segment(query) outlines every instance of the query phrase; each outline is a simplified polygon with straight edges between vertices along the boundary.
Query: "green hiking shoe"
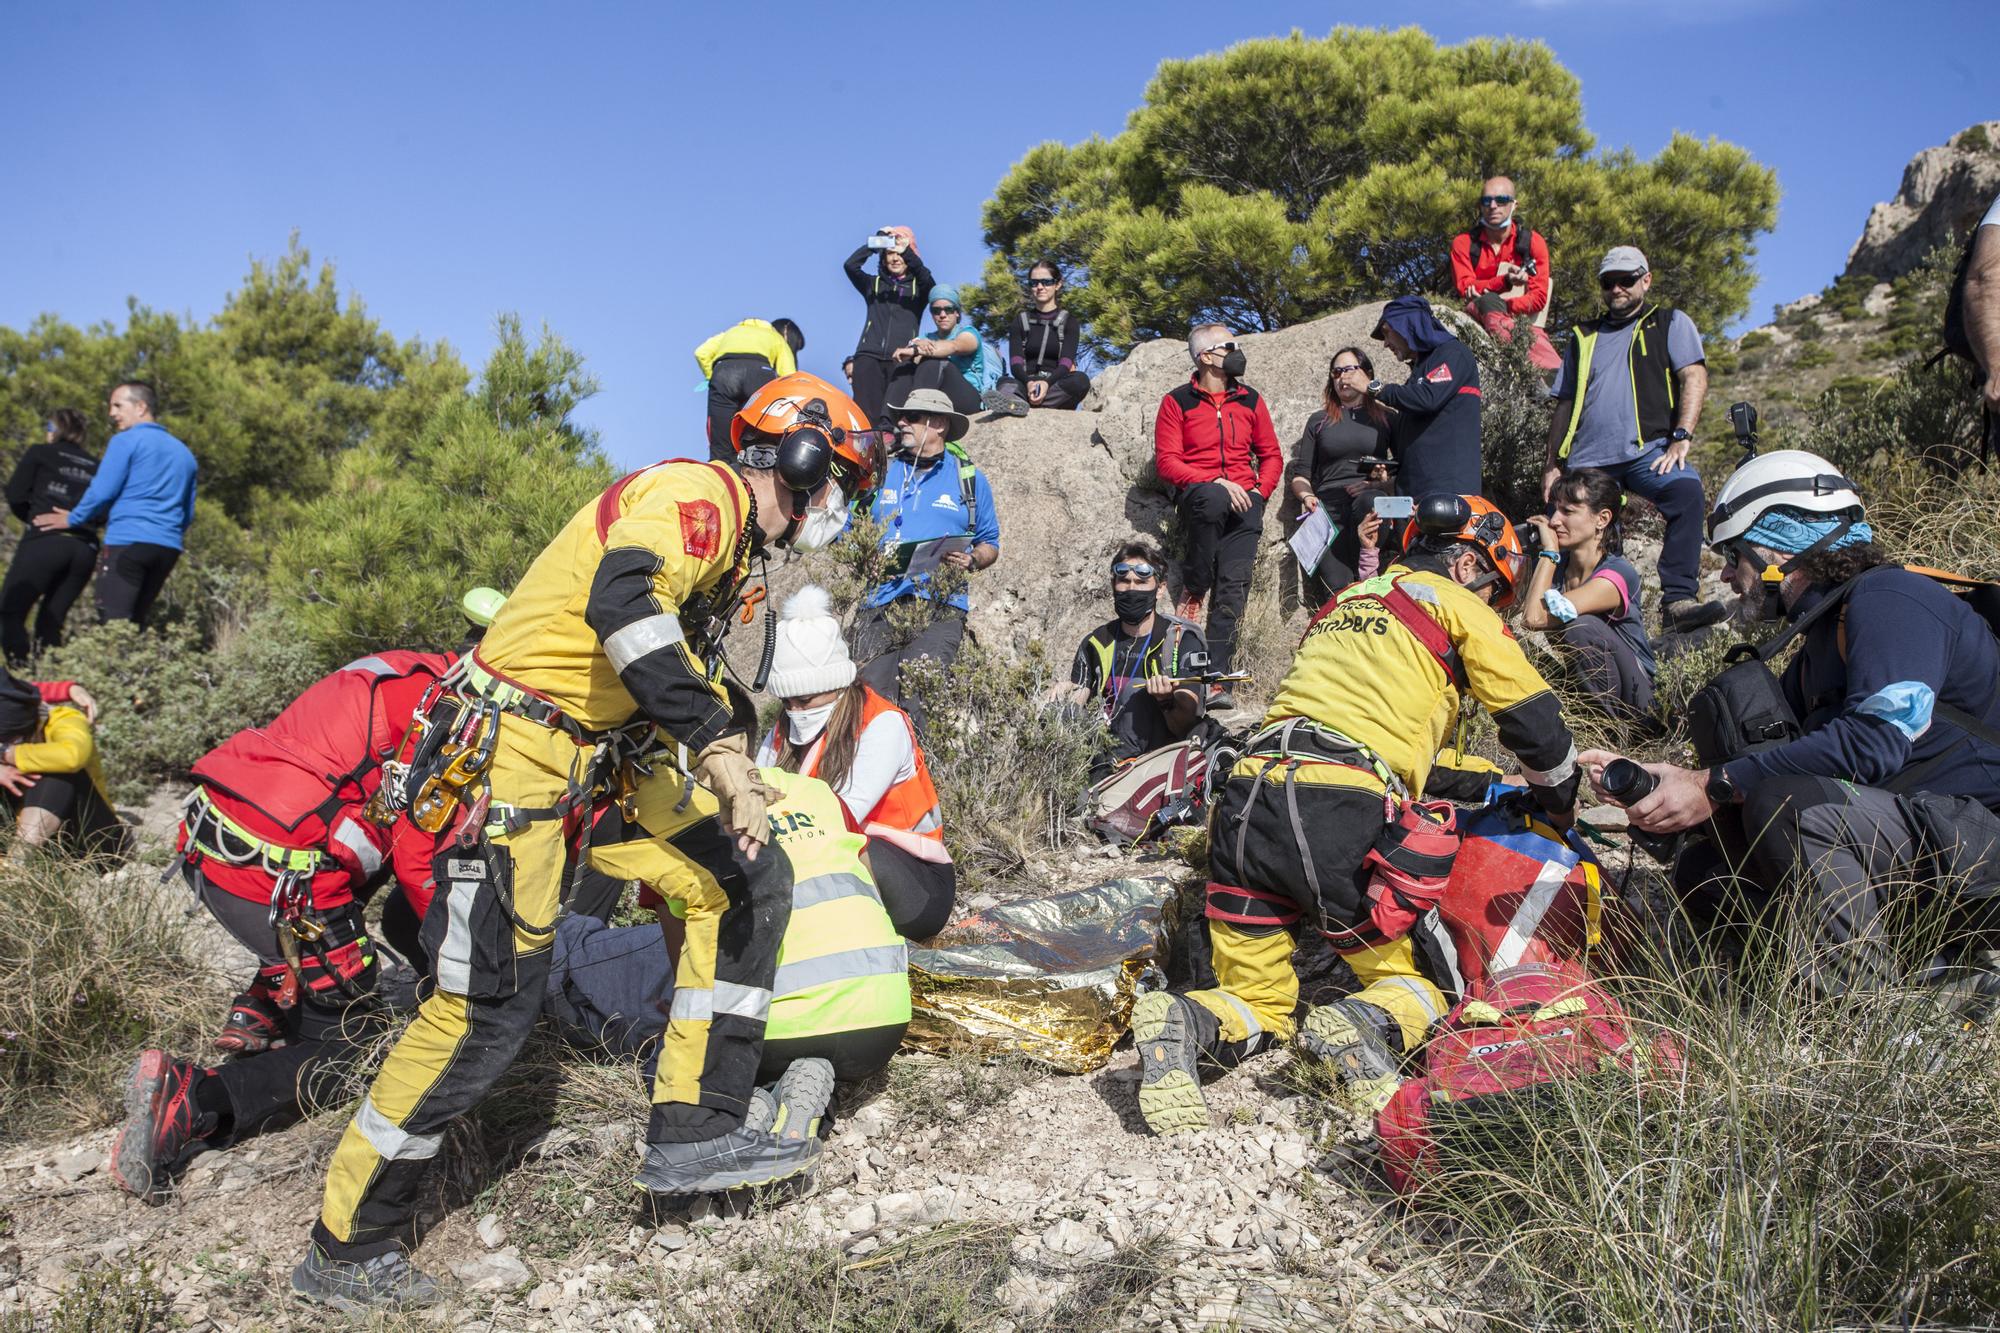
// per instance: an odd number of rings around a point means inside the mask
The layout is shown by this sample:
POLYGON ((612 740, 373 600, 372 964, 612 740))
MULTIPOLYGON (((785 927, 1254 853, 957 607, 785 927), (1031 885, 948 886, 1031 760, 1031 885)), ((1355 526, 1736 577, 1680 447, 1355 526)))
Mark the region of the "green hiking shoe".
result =
POLYGON ((1388 1103, 1400 1084, 1400 1037, 1395 1032, 1393 1019, 1385 1010, 1350 997, 1310 1010, 1297 1036, 1296 1045, 1305 1055, 1329 1064, 1341 1080, 1350 1106, 1372 1116, 1388 1103))
POLYGON ((1184 997, 1162 992, 1151 992, 1137 998, 1132 1015, 1132 1031, 1141 1061, 1141 1080, 1138 1098, 1142 1116, 1154 1134, 1163 1135, 1208 1128, 1212 1120, 1201 1090, 1198 1068, 1204 1016, 1211 1027, 1215 1021, 1199 1006, 1184 997))
POLYGON ((340 1260, 329 1255, 319 1244, 311 1243, 304 1259, 293 1271, 291 1282, 294 1292, 305 1299, 352 1315, 374 1310, 401 1310, 435 1305, 443 1293, 434 1279, 414 1267, 400 1247, 359 1261, 340 1260))

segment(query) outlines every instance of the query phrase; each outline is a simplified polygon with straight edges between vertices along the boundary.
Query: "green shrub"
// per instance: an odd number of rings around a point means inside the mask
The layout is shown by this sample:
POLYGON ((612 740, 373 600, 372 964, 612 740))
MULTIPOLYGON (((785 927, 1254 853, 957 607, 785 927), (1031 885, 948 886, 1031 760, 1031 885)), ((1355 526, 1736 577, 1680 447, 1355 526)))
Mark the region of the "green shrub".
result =
POLYGON ((1952 146, 1962 151, 1975 152, 1993 152, 1994 146, 1984 123, 1969 126, 1952 140, 1952 146))
POLYGON ((1755 329, 1743 335, 1737 344, 1737 351, 1745 353, 1771 346, 1775 341, 1773 336, 1767 329, 1755 329))
POLYGON ((1837 359, 1834 350, 1821 342, 1804 346, 1792 360, 1792 366, 1797 369, 1810 369, 1822 367, 1833 363, 1837 359))
POLYGON ((1868 393, 1853 384, 1821 394, 1800 422, 1772 433, 1769 442, 1813 450, 1844 468, 1860 469, 1877 457, 1920 456, 1936 469, 1956 475, 1978 457, 1981 421, 1979 392, 1969 364, 1951 358, 1928 370, 1915 361, 1905 363, 1868 393))
POLYGON ((149 1333, 175 1327, 171 1299, 155 1278, 150 1263, 141 1263, 134 1269, 93 1268, 85 1272, 46 1309, 0 1316, 0 1333, 149 1333))
POLYGON ((104 1123, 117 1113, 120 1072, 139 1050, 152 1044, 192 1051, 206 1026, 220 1019, 225 996, 194 982, 206 969, 177 887, 155 888, 152 868, 134 865, 106 884, 103 866, 38 858, 25 865, 0 864, 0 1056, 0 1132, 48 1136, 104 1123))
POLYGON ((1541 481, 1552 407, 1546 391, 1546 375, 1528 359, 1529 339, 1520 335, 1505 343, 1474 330, 1468 319, 1453 311, 1445 322, 1474 350, 1479 362, 1481 387, 1480 433, 1485 494, 1516 519, 1541 508, 1541 481))
POLYGON ((144 632, 127 622, 91 626, 43 657, 38 669, 43 679, 76 679, 96 696, 101 710, 95 728, 101 762, 117 800, 139 800, 154 783, 179 781, 203 753, 241 728, 266 723, 331 665, 277 614, 264 611, 240 631, 223 636, 212 648, 202 649, 195 624, 183 620, 144 632))
POLYGON ((1815 342, 1825 337, 1825 329, 1817 317, 1807 315, 1800 319, 1794 327, 1794 334, 1800 340, 1806 342, 1815 342))
POLYGON ((926 757, 941 800, 946 841, 958 866, 961 895, 976 891, 982 884, 1019 878, 1033 855, 1062 847, 1082 829, 1075 813, 1089 782, 1090 765, 1108 742, 1108 734, 1094 711, 1085 716, 1046 701, 1052 684, 1067 683, 1067 668, 1053 665, 1039 641, 1031 641, 1023 658, 1015 662, 984 646, 969 642, 951 667, 941 669, 933 659, 920 658, 904 668, 903 690, 927 711, 926 757))

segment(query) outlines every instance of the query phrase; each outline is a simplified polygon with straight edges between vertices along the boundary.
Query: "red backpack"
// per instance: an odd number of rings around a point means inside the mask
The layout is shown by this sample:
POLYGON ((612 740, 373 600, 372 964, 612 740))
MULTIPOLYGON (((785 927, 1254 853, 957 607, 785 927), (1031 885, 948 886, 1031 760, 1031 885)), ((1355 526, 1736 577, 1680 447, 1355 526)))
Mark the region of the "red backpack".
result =
MULTIPOLYGON (((1427 1045, 1424 1074, 1406 1081, 1376 1117, 1381 1156, 1389 1181, 1399 1193, 1414 1194, 1435 1167, 1435 1150, 1441 1139, 1500 1154, 1517 1150, 1519 1115, 1560 1080, 1601 1076, 1631 1078, 1631 1071, 1677 1071, 1682 1059, 1679 1043, 1663 1034, 1648 1041, 1633 1032, 1627 1013, 1604 987, 1574 963, 1548 961, 1494 971, 1449 1013, 1427 1045)), ((1552 1103, 1553 1114, 1564 1114, 1559 1102, 1552 1103)))

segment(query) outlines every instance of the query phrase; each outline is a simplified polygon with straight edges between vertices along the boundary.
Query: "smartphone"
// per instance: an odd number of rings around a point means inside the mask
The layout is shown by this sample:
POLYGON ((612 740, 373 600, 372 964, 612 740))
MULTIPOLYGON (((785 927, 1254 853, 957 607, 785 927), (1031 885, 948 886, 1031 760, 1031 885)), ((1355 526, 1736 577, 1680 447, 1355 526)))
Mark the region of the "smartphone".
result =
POLYGON ((1373 502, 1372 509, 1374 514, 1384 519, 1408 519, 1414 516, 1414 498, 1406 496, 1377 496, 1373 502))
POLYGON ((892 235, 884 233, 870 234, 866 241, 867 248, 875 250, 893 250, 896 244, 896 238, 892 235))

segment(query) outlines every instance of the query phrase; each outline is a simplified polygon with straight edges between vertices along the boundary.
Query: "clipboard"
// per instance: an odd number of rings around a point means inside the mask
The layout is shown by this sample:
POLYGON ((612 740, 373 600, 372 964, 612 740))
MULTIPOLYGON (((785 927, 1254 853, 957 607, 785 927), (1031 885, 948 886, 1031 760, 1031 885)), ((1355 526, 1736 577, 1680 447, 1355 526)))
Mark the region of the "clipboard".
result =
POLYGON ((1338 530, 1327 515, 1323 505, 1303 516, 1288 543, 1302 570, 1309 575, 1315 571, 1335 538, 1338 530))
POLYGON ((934 573, 940 566, 945 555, 969 551, 972 545, 970 537, 955 536, 901 544, 898 549, 898 572, 916 579, 934 573))

